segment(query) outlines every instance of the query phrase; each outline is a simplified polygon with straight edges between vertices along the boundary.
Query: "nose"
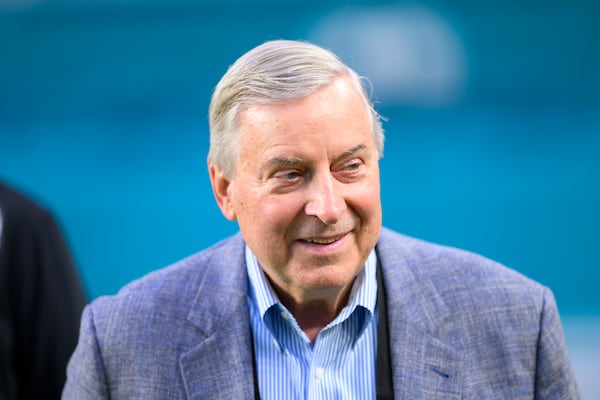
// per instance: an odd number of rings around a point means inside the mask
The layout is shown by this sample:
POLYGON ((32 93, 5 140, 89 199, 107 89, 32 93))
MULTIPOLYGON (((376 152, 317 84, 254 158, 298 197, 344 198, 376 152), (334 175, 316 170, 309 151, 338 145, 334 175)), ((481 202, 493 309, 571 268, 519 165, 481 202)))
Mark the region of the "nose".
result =
POLYGON ((313 216, 317 218, 327 225, 331 225, 337 223, 346 209, 346 203, 342 194, 341 182, 339 182, 332 176, 330 171, 313 177, 312 181, 307 188, 309 196, 305 206, 305 214, 309 216, 313 216))

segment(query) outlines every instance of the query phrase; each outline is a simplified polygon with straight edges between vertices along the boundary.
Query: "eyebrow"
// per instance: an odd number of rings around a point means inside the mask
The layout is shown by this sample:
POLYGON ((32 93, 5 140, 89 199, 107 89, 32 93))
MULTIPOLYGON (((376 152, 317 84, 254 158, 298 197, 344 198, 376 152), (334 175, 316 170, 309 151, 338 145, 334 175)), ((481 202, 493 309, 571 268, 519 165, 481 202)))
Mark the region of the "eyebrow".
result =
POLYGON ((265 165, 270 166, 287 166, 294 165, 298 164, 302 162, 302 159, 298 158, 276 157, 269 160, 265 163, 265 165))
POLYGON ((367 150, 365 149, 368 147, 364 144, 359 144, 343 152, 337 157, 336 156, 337 159, 350 157, 351 156, 361 151, 367 150))
MULTIPOLYGON (((303 162, 303 158, 291 158, 280 156, 279 157, 275 157, 265 162, 264 165, 273 167, 278 166, 290 166, 299 164, 303 162)), ((368 147, 364 144, 358 144, 345 151, 344 151, 334 158, 338 159, 347 158, 352 156, 359 152, 363 151, 368 147)))

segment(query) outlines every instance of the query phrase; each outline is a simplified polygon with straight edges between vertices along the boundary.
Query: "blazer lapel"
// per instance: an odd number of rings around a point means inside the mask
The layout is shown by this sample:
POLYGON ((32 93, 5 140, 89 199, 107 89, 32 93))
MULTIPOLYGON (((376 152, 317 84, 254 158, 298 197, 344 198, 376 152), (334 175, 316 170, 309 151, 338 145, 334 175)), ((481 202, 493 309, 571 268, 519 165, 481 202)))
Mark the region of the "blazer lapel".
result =
POLYGON ((419 398, 430 399, 460 399, 462 387, 462 360, 460 354, 436 338, 425 332, 419 327, 406 321, 391 320, 390 325, 391 331, 395 332, 390 341, 390 350, 392 362, 392 374, 394 385, 394 398, 399 399, 419 398))
POLYGON ((463 363, 461 354, 447 344, 453 337, 454 329, 443 301, 427 273, 428 265, 419 258, 411 256, 413 252, 410 247, 384 230, 377 245, 378 258, 381 264, 387 299, 389 338, 394 395, 396 399, 416 398, 437 399, 461 399, 463 376, 463 363))
POLYGON ((203 278, 198 291, 199 294, 188 316, 188 321, 200 331, 201 339, 196 347, 182 355, 180 359, 180 367, 184 384, 189 399, 254 399, 252 345, 249 316, 247 305, 247 276, 244 266, 244 245, 239 234, 236 239, 226 244, 222 250, 214 253, 214 261, 205 269, 203 278))

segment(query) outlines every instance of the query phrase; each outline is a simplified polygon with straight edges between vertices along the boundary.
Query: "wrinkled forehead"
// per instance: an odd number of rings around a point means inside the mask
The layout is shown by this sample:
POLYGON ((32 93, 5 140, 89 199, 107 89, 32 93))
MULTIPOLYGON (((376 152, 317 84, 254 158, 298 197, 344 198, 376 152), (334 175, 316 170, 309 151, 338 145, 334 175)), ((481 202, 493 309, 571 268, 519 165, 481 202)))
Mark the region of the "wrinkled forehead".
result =
POLYGON ((359 94, 347 78, 339 78, 310 95, 299 99, 269 104, 255 104, 244 109, 239 116, 239 133, 241 137, 242 152, 248 152, 257 149, 265 149, 270 146, 290 147, 304 145, 323 146, 327 143, 328 147, 333 148, 335 143, 351 147, 361 143, 369 147, 376 147, 374 142, 370 115, 359 94))

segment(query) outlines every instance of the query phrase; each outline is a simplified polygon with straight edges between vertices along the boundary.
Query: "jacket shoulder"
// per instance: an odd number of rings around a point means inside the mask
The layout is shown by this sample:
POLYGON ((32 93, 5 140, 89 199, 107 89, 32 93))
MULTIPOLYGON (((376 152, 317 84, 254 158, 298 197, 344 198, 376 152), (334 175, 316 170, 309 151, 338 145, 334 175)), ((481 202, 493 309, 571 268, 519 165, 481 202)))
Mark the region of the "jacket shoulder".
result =
MULTIPOLYGON (((377 249, 384 276, 386 289, 392 295, 409 301, 411 307, 422 310, 431 325, 436 325, 435 319, 450 318, 459 326, 463 325, 468 329, 492 328, 496 324, 511 324, 516 329, 525 325, 533 332, 539 328, 540 316, 552 296, 549 289, 519 272, 481 255, 451 247, 430 243, 385 230, 380 237, 377 249), (471 326, 474 321, 481 326, 477 327, 471 326)), ((406 305, 397 304, 403 310, 406 305)))
POLYGON ((560 320, 554 298, 550 289, 514 270, 478 254, 450 247, 430 243, 398 234, 384 229, 376 248, 383 273, 392 336, 398 341, 407 325, 420 332, 426 337, 432 337, 452 350, 461 361, 462 376, 470 378, 463 381, 463 395, 467 398, 514 398, 516 392, 529 399, 535 393, 545 398, 578 398, 576 385, 568 359, 560 320))
POLYGON ((82 394, 94 393, 90 398, 107 398, 107 393, 116 398, 183 398, 183 386, 172 384, 181 379, 180 362, 181 357, 194 349, 210 335, 211 324, 223 324, 223 319, 239 312, 241 299, 245 299, 244 282, 245 270, 240 262, 243 258, 243 242, 240 236, 236 235, 174 264, 151 273, 125 286, 115 295, 97 298, 85 310, 83 314, 78 347, 73 354, 68 369, 67 398, 86 398, 82 394), (148 391, 152 387, 152 396, 148 391))

